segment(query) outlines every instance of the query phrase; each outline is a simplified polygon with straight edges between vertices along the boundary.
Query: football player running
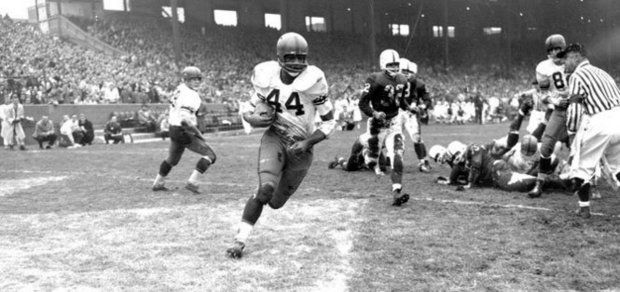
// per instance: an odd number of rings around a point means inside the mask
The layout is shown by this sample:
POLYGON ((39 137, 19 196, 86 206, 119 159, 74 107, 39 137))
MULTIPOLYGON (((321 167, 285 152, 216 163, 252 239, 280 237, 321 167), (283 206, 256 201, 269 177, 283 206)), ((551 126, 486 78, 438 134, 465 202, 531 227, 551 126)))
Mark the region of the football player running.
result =
POLYGON ((400 58, 400 71, 407 79, 409 83, 410 93, 407 97, 407 101, 409 105, 408 110, 402 110, 403 120, 403 125, 413 142, 414 150, 419 161, 418 167, 421 172, 430 172, 430 165, 427 159, 427 155, 426 148, 421 136, 420 117, 422 111, 426 110, 428 105, 431 103, 425 84, 420 79, 416 78, 417 72, 417 65, 405 58, 400 58))
POLYGON ((538 180, 533 189, 527 194, 531 198, 541 197, 543 190, 543 182, 546 176, 552 172, 551 163, 551 157, 557 141, 568 143, 568 135, 566 125, 566 110, 568 106, 567 90, 568 84, 566 76, 564 72, 564 61, 556 55, 567 46, 563 35, 555 34, 548 37, 545 42, 549 59, 540 62, 536 68, 536 78, 544 99, 553 109, 541 139, 540 158, 538 174, 538 180))
POLYGON ((185 186, 186 189, 196 194, 200 194, 198 183, 198 177, 206 171, 216 160, 216 156, 213 150, 205 141, 205 139, 197 127, 197 113, 201 105, 202 101, 197 91, 202 81, 202 75, 200 69, 196 67, 190 66, 183 69, 182 74, 183 82, 177 88, 173 94, 171 100, 171 106, 169 116, 169 128, 170 144, 168 157, 161 163, 159 173, 156 178, 152 187, 152 191, 165 191, 169 189, 165 186, 165 179, 173 167, 177 165, 181 158, 186 148, 202 156, 197 163, 185 186))
POLYGON ((247 200, 233 244, 225 251, 230 258, 241 258, 246 242, 265 205, 277 210, 282 207, 299 186, 309 170, 313 156, 313 146, 328 137, 335 127, 332 104, 327 97, 328 85, 323 72, 317 66, 307 65, 308 45, 303 36, 292 32, 281 35, 276 46, 278 61, 266 61, 255 66, 251 79, 255 92, 250 101, 255 106, 259 103, 267 103, 275 109, 275 117, 270 125, 250 111, 243 114, 244 119, 254 126, 269 126, 261 140, 258 158, 258 172, 259 180, 257 192, 247 200), (315 112, 320 115, 321 121, 317 127, 314 122, 315 112))
POLYGON ((409 84, 405 76, 399 73, 400 58, 397 52, 391 49, 386 49, 380 55, 380 64, 381 72, 372 73, 367 79, 360 100, 359 107, 369 118, 367 124, 367 131, 369 135, 368 144, 369 150, 367 162, 374 164, 376 174, 382 174, 378 161, 380 147, 383 143, 380 139, 380 133, 384 132, 387 155, 390 160, 393 201, 392 205, 399 206, 409 200, 409 195, 402 192, 403 157, 404 151, 404 144, 402 134, 402 117, 400 110, 408 110, 409 106, 406 99, 410 92, 409 84))

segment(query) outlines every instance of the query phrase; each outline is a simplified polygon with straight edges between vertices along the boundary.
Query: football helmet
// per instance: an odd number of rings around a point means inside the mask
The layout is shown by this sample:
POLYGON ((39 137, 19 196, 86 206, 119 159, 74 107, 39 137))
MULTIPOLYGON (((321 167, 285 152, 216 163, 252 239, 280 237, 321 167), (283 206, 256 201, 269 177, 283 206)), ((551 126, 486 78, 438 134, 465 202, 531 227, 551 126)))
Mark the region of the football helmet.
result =
POLYGON ((277 51, 278 61, 282 69, 286 71, 291 76, 295 77, 301 73, 308 65, 306 58, 308 53, 308 44, 304 37, 299 34, 292 32, 283 34, 278 40, 277 45, 277 51))
POLYGON ((188 81, 192 79, 197 79, 202 80, 202 74, 200 69, 194 66, 187 66, 189 67, 185 67, 182 71, 182 76, 183 80, 187 82, 188 81))
POLYGON ((454 156, 458 154, 465 153, 466 149, 467 149, 467 145, 459 141, 452 141, 449 145, 448 143, 447 152, 450 156, 454 156))
POLYGON ((520 151, 523 156, 528 157, 532 156, 537 153, 538 147, 538 142, 537 138, 532 135, 525 135, 522 139, 521 143, 521 147, 520 151))
POLYGON ((446 162, 444 158, 445 157, 448 150, 444 147, 440 145, 433 145, 429 150, 429 156, 436 162, 442 164, 446 162))
POLYGON ((410 68, 410 62, 408 59, 404 58, 400 58, 399 61, 399 66, 400 72, 404 74, 408 74, 411 73, 410 68))
POLYGON ((416 63, 411 61, 410 60, 410 64, 409 66, 413 74, 416 75, 418 74, 418 67, 416 63))
POLYGON ((380 59, 379 61, 381 70, 385 71, 388 75, 393 76, 398 73, 400 64, 400 59, 399 55, 395 50, 391 49, 387 49, 382 51, 380 55, 380 59))
POLYGON ((551 35, 546 39, 545 44, 547 52, 548 52, 554 49, 558 48, 562 50, 566 48, 566 42, 563 36, 559 34, 554 34, 552 35, 551 35))

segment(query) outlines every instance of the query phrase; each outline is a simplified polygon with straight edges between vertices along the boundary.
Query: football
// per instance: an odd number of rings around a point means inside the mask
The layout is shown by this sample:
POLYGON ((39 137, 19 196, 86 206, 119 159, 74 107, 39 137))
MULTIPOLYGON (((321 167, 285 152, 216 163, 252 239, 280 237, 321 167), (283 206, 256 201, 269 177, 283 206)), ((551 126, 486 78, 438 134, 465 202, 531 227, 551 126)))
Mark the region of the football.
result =
POLYGON ((253 112, 248 114, 244 115, 244 119, 251 125, 254 127, 267 127, 271 125, 275 121, 276 115, 276 111, 272 106, 265 102, 260 102, 256 104, 253 112))

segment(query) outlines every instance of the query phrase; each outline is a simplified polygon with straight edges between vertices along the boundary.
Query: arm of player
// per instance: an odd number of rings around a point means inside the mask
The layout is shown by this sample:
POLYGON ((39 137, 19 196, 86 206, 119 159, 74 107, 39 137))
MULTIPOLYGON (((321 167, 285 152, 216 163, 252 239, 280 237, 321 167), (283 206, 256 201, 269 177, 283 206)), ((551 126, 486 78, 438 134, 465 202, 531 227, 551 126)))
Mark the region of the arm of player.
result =
POLYGON ((313 103, 322 121, 318 124, 318 129, 313 132, 309 138, 296 142, 289 148, 296 153, 300 153, 308 151, 316 144, 328 138, 335 129, 336 123, 334 116, 333 107, 331 101, 324 95, 313 100, 313 103))
POLYGON ((375 112, 371 106, 371 98, 374 94, 376 87, 374 82, 372 78, 368 78, 365 84, 360 98, 359 105, 360 110, 369 117, 373 117, 375 116, 375 112))

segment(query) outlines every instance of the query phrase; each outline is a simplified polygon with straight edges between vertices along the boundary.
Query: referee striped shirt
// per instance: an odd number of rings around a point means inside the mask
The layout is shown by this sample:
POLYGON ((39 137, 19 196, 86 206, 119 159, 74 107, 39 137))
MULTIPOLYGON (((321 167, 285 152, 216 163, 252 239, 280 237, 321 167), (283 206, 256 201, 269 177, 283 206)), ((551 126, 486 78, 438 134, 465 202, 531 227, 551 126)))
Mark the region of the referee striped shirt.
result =
POLYGON ((569 94, 572 98, 576 96, 584 99, 580 102, 575 102, 571 103, 568 109, 567 126, 569 133, 574 133, 577 131, 582 114, 593 115, 613 108, 620 105, 620 90, 613 79, 608 73, 601 69, 592 65, 586 60, 579 64, 569 78, 569 94))

